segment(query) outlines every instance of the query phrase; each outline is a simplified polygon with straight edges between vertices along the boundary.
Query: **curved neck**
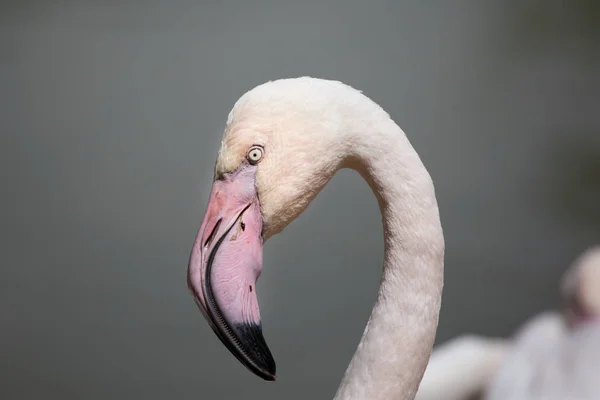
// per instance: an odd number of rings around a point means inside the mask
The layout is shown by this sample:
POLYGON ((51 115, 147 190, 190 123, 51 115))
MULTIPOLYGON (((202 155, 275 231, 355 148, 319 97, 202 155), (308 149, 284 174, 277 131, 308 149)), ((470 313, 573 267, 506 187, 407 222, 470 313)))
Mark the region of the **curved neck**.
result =
POLYGON ((389 117, 376 125, 376 132, 369 135, 359 132, 352 136, 352 156, 346 167, 357 170, 369 184, 378 200, 383 220, 385 251, 383 271, 376 302, 357 349, 349 365, 335 396, 336 400, 377 400, 382 399, 413 400, 429 359, 437 328, 443 283, 444 240, 432 179, 402 130, 389 117))

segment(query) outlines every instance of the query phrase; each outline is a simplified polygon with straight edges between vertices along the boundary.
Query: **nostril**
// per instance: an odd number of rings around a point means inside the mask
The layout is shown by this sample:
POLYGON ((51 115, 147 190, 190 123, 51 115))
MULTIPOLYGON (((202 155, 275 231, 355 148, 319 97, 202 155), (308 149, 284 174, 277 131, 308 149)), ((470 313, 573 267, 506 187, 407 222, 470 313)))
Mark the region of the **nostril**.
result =
POLYGON ((216 223, 214 227, 206 240, 204 244, 204 247, 206 247, 211 243, 214 238, 222 220, 223 219, 219 219, 216 223))

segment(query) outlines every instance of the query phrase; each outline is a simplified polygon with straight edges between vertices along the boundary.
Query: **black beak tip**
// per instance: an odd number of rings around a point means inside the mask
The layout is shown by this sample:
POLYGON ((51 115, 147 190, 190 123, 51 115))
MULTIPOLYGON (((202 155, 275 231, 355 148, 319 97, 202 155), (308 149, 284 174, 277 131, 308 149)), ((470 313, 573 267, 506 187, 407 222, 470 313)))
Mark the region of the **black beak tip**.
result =
POLYGON ((270 375, 264 378, 265 381, 276 381, 276 375, 272 374, 274 375, 270 375))
POLYGON ((244 357, 243 363, 254 373, 261 378, 267 381, 276 381, 276 364, 262 333, 262 328, 260 324, 238 324, 234 328, 245 351, 247 357, 244 357))
POLYGON ((275 364, 273 360, 273 364, 268 366, 261 366, 258 368, 254 368, 250 367, 249 369, 255 374, 259 377, 266 381, 272 382, 271 381, 276 381, 276 375, 275 364))
MULTIPOLYGON (((259 365, 256 370, 252 368, 253 372, 260 377, 266 381, 276 381, 276 367, 274 359, 272 357, 268 357, 265 364, 259 365)), ((268 355, 270 356, 270 352, 268 355)))
POLYGON ((276 365, 274 360, 271 356, 270 362, 265 370, 265 376, 262 378, 267 381, 275 381, 276 379, 276 365))

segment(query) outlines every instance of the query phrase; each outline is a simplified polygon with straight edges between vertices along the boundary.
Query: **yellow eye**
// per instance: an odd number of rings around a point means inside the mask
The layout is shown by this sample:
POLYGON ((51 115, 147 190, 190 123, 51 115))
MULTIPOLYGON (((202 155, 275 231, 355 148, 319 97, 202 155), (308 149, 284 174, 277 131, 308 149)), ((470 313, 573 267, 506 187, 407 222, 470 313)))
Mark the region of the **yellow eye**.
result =
POLYGON ((263 156, 263 149, 259 146, 254 146, 252 147, 251 147, 247 154, 247 158, 249 162, 253 165, 257 164, 262 158, 263 156))

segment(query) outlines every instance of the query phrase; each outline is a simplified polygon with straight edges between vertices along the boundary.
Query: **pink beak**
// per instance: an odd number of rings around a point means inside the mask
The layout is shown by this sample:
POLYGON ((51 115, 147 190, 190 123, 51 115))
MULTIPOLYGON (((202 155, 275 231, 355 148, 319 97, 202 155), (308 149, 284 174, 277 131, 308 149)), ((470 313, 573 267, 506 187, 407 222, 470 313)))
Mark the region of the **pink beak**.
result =
POLYGON ((218 337, 237 359, 255 374, 266 380, 275 380, 276 365, 263 336, 255 286, 262 269, 262 219, 255 184, 256 167, 245 164, 232 174, 226 174, 214 181, 205 215, 192 249, 188 267, 188 285, 199 308, 218 337))

